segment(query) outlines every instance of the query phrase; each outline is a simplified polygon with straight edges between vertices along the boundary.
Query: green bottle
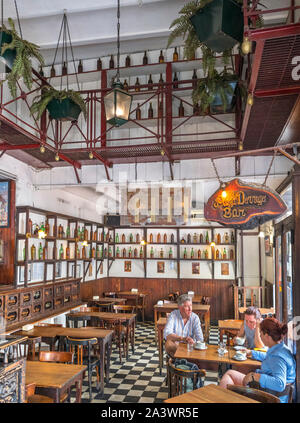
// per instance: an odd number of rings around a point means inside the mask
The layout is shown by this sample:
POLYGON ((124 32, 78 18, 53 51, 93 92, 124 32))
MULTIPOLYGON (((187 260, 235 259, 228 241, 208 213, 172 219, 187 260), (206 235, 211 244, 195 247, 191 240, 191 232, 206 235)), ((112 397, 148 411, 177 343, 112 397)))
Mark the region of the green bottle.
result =
POLYGON ((62 243, 59 250, 59 257, 60 259, 64 259, 64 251, 62 243))
POLYGON ((128 256, 130 259, 132 256, 132 250, 130 245, 128 256))
POLYGON ((66 230, 66 238, 70 238, 70 227, 68 226, 66 230))
POLYGON ((205 259, 208 259, 208 250, 206 249, 204 253, 205 259))
POLYGON ((38 254, 38 259, 41 260, 43 256, 43 250, 41 242, 39 245, 38 254))
POLYGON ((140 258, 143 258, 143 247, 140 247, 140 258))
POLYGON ((117 247, 116 252, 116 257, 119 258, 120 256, 120 252, 119 247, 117 247))
POLYGON ((115 242, 118 243, 119 243, 119 236, 117 232, 115 239, 115 242))
POLYGON ((130 242, 133 242, 133 236, 131 232, 130 235, 130 242))
POLYGON ((172 247, 170 247, 169 254, 169 258, 173 258, 173 254, 172 247))
POLYGON ((151 246, 150 254, 150 258, 153 258, 154 254, 153 246, 152 248, 151 246))
POLYGON ((92 258, 92 243, 90 246, 89 254, 89 258, 92 258))
POLYGON ((191 259, 195 258, 194 257, 194 251, 192 247, 191 254, 191 259))
POLYGON ((209 237, 208 232, 207 230, 206 235, 205 242, 208 243, 209 243, 209 237))
POLYGON ((103 245, 101 248, 100 254, 100 258, 103 258, 103 245))
POLYGON ((112 257, 112 251, 110 246, 108 252, 109 257, 112 257))
POLYGON ((184 249, 183 258, 186 259, 187 257, 187 252, 186 248, 184 249))
POLYGON ((23 252, 23 261, 25 261, 26 251, 25 247, 24 245, 23 252))

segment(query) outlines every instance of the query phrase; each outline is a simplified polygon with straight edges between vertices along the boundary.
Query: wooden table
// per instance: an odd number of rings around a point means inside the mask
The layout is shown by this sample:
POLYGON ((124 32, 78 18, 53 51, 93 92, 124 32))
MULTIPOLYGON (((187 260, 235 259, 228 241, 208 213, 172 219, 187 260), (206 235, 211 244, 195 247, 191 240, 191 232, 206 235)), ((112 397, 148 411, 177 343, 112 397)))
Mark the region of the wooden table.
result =
POLYGON ((139 292, 125 291, 116 291, 116 294, 118 298, 129 299, 130 301, 130 299, 134 300, 137 310, 140 309, 142 313, 142 320, 144 323, 145 313, 145 309, 146 305, 145 301, 147 296, 149 295, 147 294, 149 293, 137 291, 139 292))
POLYGON ((99 299, 94 299, 91 297, 87 298, 83 298, 82 301, 82 302, 87 303, 92 303, 96 305, 97 303, 102 304, 106 303, 125 304, 126 302, 126 298, 121 298, 103 297, 99 297, 99 299))
POLYGON ((218 323, 220 338, 220 343, 221 341, 222 343, 225 330, 229 330, 232 332, 236 332, 236 334, 238 333, 243 323, 243 320, 231 319, 228 320, 219 320, 218 323))
POLYGON ((74 328, 55 327, 51 327, 35 326, 32 330, 24 332, 30 336, 32 335, 37 336, 41 336, 43 341, 43 338, 60 337, 65 337, 67 336, 75 338, 97 338, 99 346, 100 354, 100 393, 103 394, 104 390, 104 380, 105 358, 106 356, 106 380, 108 383, 109 377, 110 358, 111 352, 111 347, 113 334, 113 330, 108 330, 97 328, 90 327, 74 328))
POLYGON ((158 337, 158 342, 159 362, 159 368, 160 374, 162 373, 163 361, 163 341, 164 339, 163 334, 164 328, 166 324, 167 318, 163 317, 162 317, 157 320, 156 326, 158 337))
POLYGON ((260 368, 262 362, 248 358, 244 361, 238 361, 233 358, 236 352, 233 348, 227 347, 228 352, 222 357, 217 353, 218 345, 207 345, 208 348, 205 350, 194 350, 190 352, 187 351, 187 344, 183 343, 179 343, 179 345, 175 353, 174 358, 184 358, 190 361, 197 363, 199 367, 208 370, 217 370, 220 364, 224 363, 237 368, 238 369, 243 366, 244 367, 251 368, 252 370, 260 368))
POLYGON ((87 366, 70 364, 41 362, 37 361, 27 361, 26 368, 26 384, 36 383, 37 388, 40 388, 40 393, 47 391, 48 395, 52 397, 55 403, 59 403, 62 396, 74 383, 76 387, 76 402, 81 402, 82 383, 83 373, 87 368, 87 366))
MULTIPOLYGON (((273 308, 259 308, 260 311, 262 315, 266 315, 270 314, 274 315, 275 313, 275 309, 273 308)), ((239 314, 240 316, 244 314, 247 309, 247 307, 240 307, 238 308, 239 314)))
POLYGON ((129 339, 130 339, 132 350, 134 354, 135 344, 135 322, 136 314, 123 313, 101 312, 74 312, 76 311, 70 313, 71 316, 78 317, 85 316, 94 317, 106 322, 115 323, 125 323, 126 327, 126 355, 128 359, 129 339))
POLYGON ((258 401, 252 399, 241 395, 234 392, 213 384, 209 384, 209 385, 181 395, 171 398, 164 400, 164 403, 258 403, 258 401))
MULTIPOLYGON (((205 324, 205 337, 208 341, 209 337, 210 317, 210 305, 193 304, 192 309, 193 312, 199 316, 199 317, 203 315, 204 316, 205 324)), ((158 339, 157 334, 157 329, 156 331, 158 318, 162 317, 161 316, 161 313, 170 313, 175 310, 178 309, 178 304, 174 302, 170 302, 170 303, 163 304, 162 306, 154 305, 154 316, 155 330, 156 340, 158 339)))

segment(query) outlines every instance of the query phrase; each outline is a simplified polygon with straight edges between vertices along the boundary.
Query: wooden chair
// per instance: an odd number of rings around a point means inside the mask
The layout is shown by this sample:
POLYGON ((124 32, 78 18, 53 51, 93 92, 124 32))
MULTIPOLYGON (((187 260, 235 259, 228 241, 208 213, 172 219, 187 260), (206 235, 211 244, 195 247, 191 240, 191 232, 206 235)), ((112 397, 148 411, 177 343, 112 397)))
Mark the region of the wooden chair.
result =
POLYGON ((168 295, 168 299, 173 302, 177 301, 178 297, 180 296, 180 292, 179 291, 175 291, 177 292, 171 293, 168 295))
POLYGON ((75 316, 71 314, 73 313, 70 313, 66 314, 66 327, 69 328, 73 327, 74 328, 78 328, 78 325, 80 322, 82 327, 87 327, 87 322, 91 320, 91 316, 75 316))
MULTIPOLYGON (((51 338, 47 338, 43 337, 43 342, 49 345, 50 351, 55 350, 55 346, 57 341, 59 340, 59 337, 51 338)), ((42 323, 41 323, 39 323, 34 326, 43 327, 63 327, 63 325, 61 324, 42 323)))
POLYGON ((116 313, 127 313, 132 314, 136 313, 136 306, 134 305, 113 305, 113 311, 116 313))
POLYGON ((18 356, 19 358, 24 357, 28 360, 35 360, 36 354, 36 344, 37 346, 37 353, 39 353, 41 348, 41 343, 42 341, 40 336, 29 336, 27 340, 22 342, 18 344, 18 356), (22 347, 24 348, 23 353, 22 351, 22 347))
POLYGON ((97 307, 98 307, 100 312, 112 312, 112 308, 115 303, 115 302, 111 301, 113 302, 102 303, 100 302, 98 303, 97 301, 97 307))
POLYGON ((32 384, 25 385, 25 402, 28 403, 54 403, 54 400, 51 398, 47 396, 43 395, 35 394, 36 384, 34 383, 30 383, 32 384))
POLYGON ((237 393, 238 394, 242 395, 262 403, 280 403, 280 402, 279 398, 269 393, 256 389, 248 387, 236 385, 227 385, 227 389, 237 393))
POLYGON ((98 343, 98 341, 96 338, 78 339, 72 338, 67 336, 66 339, 67 343, 70 347, 72 352, 75 352, 76 364, 82 365, 86 365, 88 369, 89 396, 91 402, 92 396, 92 373, 94 369, 96 370, 97 382, 97 389, 100 390, 100 359, 98 355, 96 358, 92 356, 92 346, 98 343), (84 349, 87 349, 87 355, 85 356, 83 355, 84 349))
POLYGON ((205 296, 203 296, 201 302, 202 305, 210 305, 211 303, 211 297, 205 296))
POLYGON ((117 296, 116 292, 103 292, 103 297, 117 298, 115 297, 117 296))
POLYGON ((192 390, 198 389, 197 383, 200 378, 200 386, 203 386, 204 380, 203 382, 202 377, 204 379, 206 375, 206 371, 204 369, 192 370, 186 370, 180 369, 175 367, 175 365, 171 358, 168 362, 167 370, 168 378, 168 392, 169 398, 186 393, 187 391, 187 384, 189 379, 192 383, 192 390))

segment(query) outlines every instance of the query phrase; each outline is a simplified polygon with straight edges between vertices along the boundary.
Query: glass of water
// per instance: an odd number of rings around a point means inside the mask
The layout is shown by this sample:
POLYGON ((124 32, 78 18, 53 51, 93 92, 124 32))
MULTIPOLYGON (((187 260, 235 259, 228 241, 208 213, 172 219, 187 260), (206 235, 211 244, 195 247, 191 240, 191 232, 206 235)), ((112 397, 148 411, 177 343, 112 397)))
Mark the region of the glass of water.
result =
POLYGON ((225 353, 226 348, 226 344, 224 342, 220 342, 219 344, 218 353, 221 357, 223 357, 225 353))

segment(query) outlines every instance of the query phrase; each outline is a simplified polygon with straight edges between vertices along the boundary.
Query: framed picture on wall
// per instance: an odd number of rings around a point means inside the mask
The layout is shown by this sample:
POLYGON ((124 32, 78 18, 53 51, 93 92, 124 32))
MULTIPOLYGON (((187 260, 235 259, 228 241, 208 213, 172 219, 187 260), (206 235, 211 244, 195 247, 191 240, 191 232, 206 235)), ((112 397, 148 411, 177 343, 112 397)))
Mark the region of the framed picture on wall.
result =
POLYGON ((165 271, 165 262, 157 262, 157 273, 164 273, 165 271))
POLYGON ((10 223, 9 215, 10 207, 10 181, 0 181, 0 226, 1 228, 5 228, 9 227, 10 223))
POLYGON ((192 265, 192 274, 200 274, 200 263, 196 262, 193 262, 192 265))
POLYGON ((127 272, 131 272, 131 261, 125 261, 124 264, 124 271, 127 272))
POLYGON ((265 245, 265 255, 271 257, 272 257, 273 250, 273 246, 270 242, 270 236, 268 235, 264 237, 265 245))
POLYGON ((221 275, 229 275, 229 263, 221 263, 221 275))

